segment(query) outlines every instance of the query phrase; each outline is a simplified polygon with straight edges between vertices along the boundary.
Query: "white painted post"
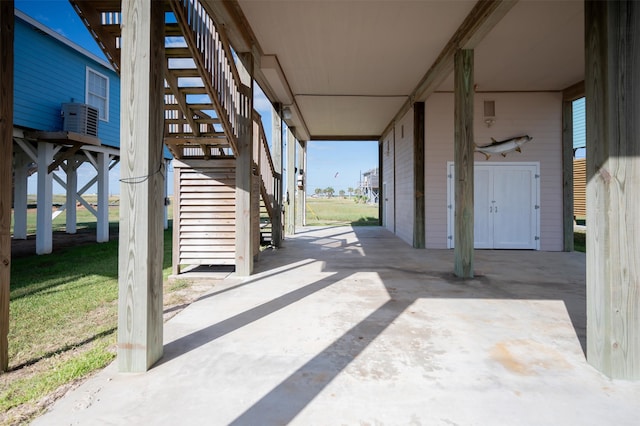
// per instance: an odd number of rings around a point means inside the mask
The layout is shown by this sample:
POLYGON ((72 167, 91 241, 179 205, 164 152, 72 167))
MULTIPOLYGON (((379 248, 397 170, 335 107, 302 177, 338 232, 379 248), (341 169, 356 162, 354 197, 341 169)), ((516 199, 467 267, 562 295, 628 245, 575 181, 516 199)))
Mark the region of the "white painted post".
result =
POLYGON ((54 148, 53 144, 45 142, 38 142, 37 181, 37 209, 36 232, 36 252, 38 255, 52 253, 52 188, 53 181, 52 174, 48 172, 48 166, 53 162, 54 148))
POLYGON ((28 205, 27 201, 28 189, 28 167, 30 163, 30 158, 19 148, 15 153, 15 169, 14 206, 14 228, 13 239, 27 239, 27 211, 28 205))
POLYGON ((109 194, 109 169, 110 155, 103 152, 97 153, 97 214, 97 230, 96 241, 100 243, 109 241, 109 204, 108 200, 109 194))
POLYGON ((66 183, 66 234, 75 234, 77 230, 77 210, 76 206, 77 202, 77 174, 78 162, 76 158, 72 157, 67 160, 66 175, 67 176, 66 183))

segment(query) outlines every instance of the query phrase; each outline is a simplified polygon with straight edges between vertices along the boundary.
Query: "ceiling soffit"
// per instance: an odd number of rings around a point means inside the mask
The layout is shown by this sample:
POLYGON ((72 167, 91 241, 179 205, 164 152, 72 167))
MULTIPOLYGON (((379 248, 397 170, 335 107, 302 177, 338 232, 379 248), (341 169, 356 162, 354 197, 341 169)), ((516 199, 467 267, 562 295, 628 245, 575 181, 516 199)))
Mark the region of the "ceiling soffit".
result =
MULTIPOLYGON (((402 0, 362 1, 355 0, 333 1, 304 0, 288 1, 243 0, 223 2, 204 0, 219 12, 223 24, 229 27, 230 38, 237 44, 247 47, 254 36, 257 41, 251 49, 257 57, 257 79, 273 101, 295 105, 295 122, 287 123, 302 129, 303 139, 324 136, 375 135, 409 104, 407 100, 420 85, 423 78, 477 2, 473 1, 406 1, 402 0), (243 23, 251 28, 245 32, 237 26, 243 23), (262 58, 266 63, 260 68, 262 58)), ((475 73, 479 91, 493 91, 560 90, 583 78, 583 44, 582 1, 555 2, 522 0, 481 40, 475 40, 475 73)), ((439 90, 453 90, 451 78, 439 86, 439 90)), ((430 92, 418 90, 417 100, 426 97, 430 92)))

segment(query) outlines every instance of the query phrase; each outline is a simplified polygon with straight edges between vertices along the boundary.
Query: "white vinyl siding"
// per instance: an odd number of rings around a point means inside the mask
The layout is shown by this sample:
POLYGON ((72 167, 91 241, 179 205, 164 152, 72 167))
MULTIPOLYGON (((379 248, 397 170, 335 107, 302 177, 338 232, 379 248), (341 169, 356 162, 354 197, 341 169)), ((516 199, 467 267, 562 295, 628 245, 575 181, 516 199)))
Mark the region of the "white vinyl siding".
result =
POLYGON ((395 169, 394 160, 395 156, 394 141, 394 129, 383 139, 382 151, 383 173, 382 179, 383 187, 382 201, 383 203, 383 226, 390 231, 394 233, 395 225, 394 227, 395 220, 394 209, 395 188, 394 173, 395 169))
POLYGON ((395 214, 396 234, 403 240, 412 246, 413 242, 414 208, 413 149, 413 110, 410 110, 396 125, 395 133, 396 137, 395 151, 396 177, 396 205, 395 214))
POLYGON ((97 108, 99 112, 99 118, 103 121, 109 121, 109 81, 108 77, 88 67, 86 69, 86 96, 85 94, 86 103, 97 108))
MULTIPOLYGON (((522 147, 522 153, 512 152, 504 158, 500 155, 491 156, 490 162, 540 162, 540 249, 546 251, 561 251, 563 247, 562 212, 562 113, 562 95, 556 92, 535 93, 477 93, 475 99, 474 140, 480 145, 489 144, 492 138, 499 140, 526 134, 532 136, 533 140, 522 147), (484 100, 495 100, 496 122, 488 128, 482 118, 484 100)), ((447 161, 454 161, 453 93, 434 93, 426 102, 425 172, 426 248, 447 248, 447 189, 446 174, 447 161)), ((484 156, 476 154, 475 161, 485 161, 484 156)), ((406 208, 398 204, 398 211, 406 208)))

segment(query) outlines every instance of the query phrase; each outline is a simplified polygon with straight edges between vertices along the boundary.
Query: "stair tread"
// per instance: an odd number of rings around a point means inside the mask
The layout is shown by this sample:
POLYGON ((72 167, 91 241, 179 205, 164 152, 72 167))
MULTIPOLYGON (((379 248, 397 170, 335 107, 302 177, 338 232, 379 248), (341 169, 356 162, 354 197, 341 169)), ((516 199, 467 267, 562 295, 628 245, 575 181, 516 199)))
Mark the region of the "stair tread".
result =
POLYGON ((168 70, 170 74, 174 75, 176 77, 200 77, 200 71, 196 68, 174 68, 168 70))

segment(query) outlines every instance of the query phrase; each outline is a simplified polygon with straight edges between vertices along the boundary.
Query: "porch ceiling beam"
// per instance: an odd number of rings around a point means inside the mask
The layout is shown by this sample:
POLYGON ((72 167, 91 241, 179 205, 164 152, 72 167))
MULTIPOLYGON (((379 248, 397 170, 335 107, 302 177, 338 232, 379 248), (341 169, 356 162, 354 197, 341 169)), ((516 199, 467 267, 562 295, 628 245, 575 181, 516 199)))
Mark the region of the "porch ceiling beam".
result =
MULTIPOLYGON (((260 86, 269 100, 283 102, 277 95, 278 89, 272 88, 262 69, 262 59, 266 56, 237 0, 218 1, 206 0, 202 3, 213 18, 216 25, 224 28, 224 35, 237 53, 247 53, 251 55, 239 55, 240 61, 247 67, 247 60, 251 56, 254 69, 253 78, 260 86)), ((301 140, 311 140, 311 134, 305 121, 299 112, 299 108, 293 96, 290 107, 299 118, 296 125, 289 123, 294 132, 294 136, 301 140)), ((285 78, 283 82, 289 95, 293 93, 285 78)))
POLYGON ((585 80, 577 83, 564 89, 563 92, 563 101, 574 101, 585 96, 585 80))
POLYGON ((400 120, 410 109, 415 101, 424 100, 432 94, 451 73, 454 67, 454 57, 457 50, 462 49, 474 49, 479 43, 511 9, 516 4, 517 0, 482 0, 477 2, 473 8, 440 53, 436 60, 425 74, 411 93, 408 100, 404 103, 398 112, 382 133, 383 137, 390 131, 394 123, 400 120))
POLYGON ((313 135, 310 140, 313 141, 378 141, 381 137, 381 135, 337 135, 339 136, 333 135, 313 135))

